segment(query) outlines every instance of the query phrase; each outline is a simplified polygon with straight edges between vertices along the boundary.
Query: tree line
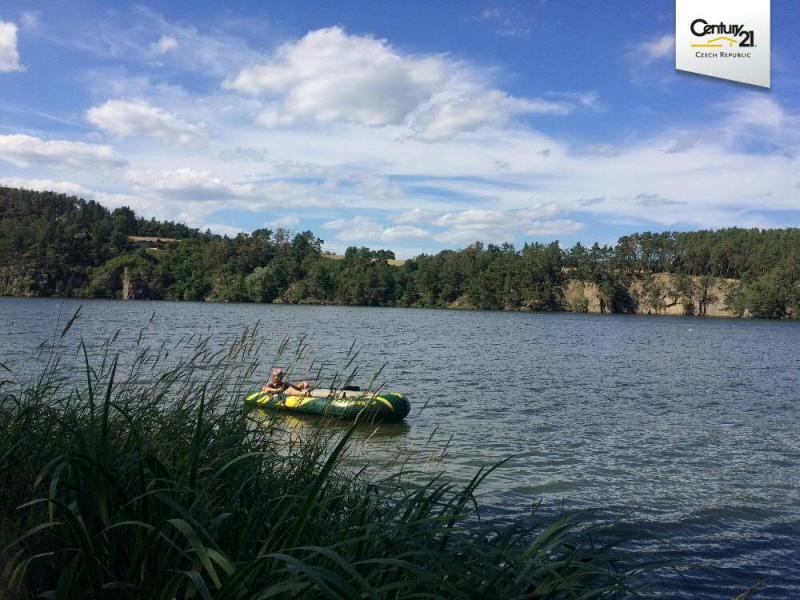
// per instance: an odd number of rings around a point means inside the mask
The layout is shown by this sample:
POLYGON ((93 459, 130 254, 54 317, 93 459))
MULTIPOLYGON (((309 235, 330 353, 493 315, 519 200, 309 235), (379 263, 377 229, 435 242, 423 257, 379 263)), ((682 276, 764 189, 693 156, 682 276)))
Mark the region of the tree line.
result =
POLYGON ((621 237, 615 245, 562 247, 556 242, 495 245, 477 242, 465 248, 420 255, 397 267, 388 263, 395 257, 390 250, 350 247, 338 261, 322 252, 323 241, 310 232, 292 233, 283 229, 261 229, 231 238, 197 230, 183 224, 142 218, 126 207, 109 210, 98 203, 56 193, 0 187, 0 295, 112 297, 249 302, 292 302, 379 306, 442 307, 547 311, 588 309, 586 298, 567 298, 577 283, 595 286, 603 312, 641 312, 644 305, 658 312, 668 301, 681 302, 687 314, 704 314, 704 306, 713 301, 714 278, 726 279, 724 303, 731 314, 771 318, 799 317, 800 305, 800 229, 753 229, 731 228, 712 231, 640 233, 621 237), (157 249, 136 246, 129 237, 138 236, 180 240, 157 249), (669 286, 656 274, 671 274, 669 286))

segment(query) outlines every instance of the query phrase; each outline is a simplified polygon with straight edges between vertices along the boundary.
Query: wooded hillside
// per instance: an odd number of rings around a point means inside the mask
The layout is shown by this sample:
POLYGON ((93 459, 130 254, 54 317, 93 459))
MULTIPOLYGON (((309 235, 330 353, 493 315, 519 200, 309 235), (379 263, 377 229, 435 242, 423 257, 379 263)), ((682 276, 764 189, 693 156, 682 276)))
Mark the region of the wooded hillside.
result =
POLYGON ((321 251, 323 241, 309 231, 294 234, 282 229, 262 229, 230 239, 175 223, 144 219, 125 207, 109 211, 98 203, 56 193, 0 188, 0 295, 61 296, 254 302, 293 302, 380 306, 445 307, 544 311, 663 312, 677 305, 683 314, 705 314, 709 304, 718 303, 729 315, 774 318, 800 316, 800 228, 765 230, 732 228, 713 231, 641 233, 621 237, 616 245, 560 247, 559 243, 526 243, 521 247, 476 243, 464 249, 422 255, 393 267, 394 253, 385 249, 348 248, 342 261, 329 259, 321 251), (598 302, 585 295, 574 291, 591 288, 598 302))

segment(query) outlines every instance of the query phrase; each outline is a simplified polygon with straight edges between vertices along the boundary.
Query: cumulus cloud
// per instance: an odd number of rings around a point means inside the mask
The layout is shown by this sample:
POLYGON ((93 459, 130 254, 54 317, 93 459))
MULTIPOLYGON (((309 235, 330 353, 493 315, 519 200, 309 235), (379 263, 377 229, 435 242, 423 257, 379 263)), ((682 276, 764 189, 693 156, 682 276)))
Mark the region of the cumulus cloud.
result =
POLYGON ((25 70, 21 64, 17 46, 17 27, 14 23, 0 21, 0 73, 5 73, 25 70))
POLYGON ((175 170, 129 170, 126 176, 127 181, 141 189, 152 191, 163 197, 179 200, 223 200, 235 198, 249 198, 255 195, 256 190, 254 185, 233 183, 214 176, 210 171, 199 171, 188 167, 175 170))
POLYGON ((675 44, 675 39, 673 34, 668 34, 656 39, 642 42, 632 51, 632 56, 641 58, 646 63, 651 63, 658 60, 672 56, 674 52, 675 44))
POLYGON ((111 146, 59 140, 47 141, 32 136, 18 134, 0 136, 0 158, 8 161, 19 167, 28 167, 34 165, 41 167, 71 168, 96 170, 98 167, 113 168, 125 166, 127 162, 118 156, 111 146))
POLYGON ((339 26, 310 32, 299 40, 285 44, 266 62, 245 68, 224 84, 227 88, 266 98, 267 104, 258 117, 258 122, 269 127, 287 127, 298 121, 325 123, 353 123, 370 127, 406 125, 410 135, 429 140, 447 138, 463 131, 470 131, 482 126, 503 125, 517 114, 530 113, 565 114, 571 110, 570 104, 540 99, 517 98, 485 85, 485 77, 461 63, 440 55, 416 56, 401 53, 385 41, 369 36, 349 35, 339 26))
POLYGON ((108 100, 104 104, 90 108, 87 113, 87 120, 105 131, 121 137, 131 137, 146 136, 185 146, 199 146, 206 143, 205 124, 193 124, 150 104, 143 100, 108 100))
POLYGON ((246 68, 227 83, 228 87, 256 95, 279 95, 283 97, 279 109, 287 119, 310 118, 323 122, 348 121, 373 126, 399 123, 418 105, 430 97, 447 77, 444 61, 438 57, 416 59, 402 56, 384 41, 368 36, 349 36, 339 26, 310 32, 300 40, 282 46, 270 62, 246 68))
POLYGON ((467 243, 475 241, 489 241, 496 242, 511 241, 521 232, 527 235, 549 237, 572 234, 584 227, 582 223, 567 219, 553 219, 563 211, 556 203, 542 203, 525 208, 513 210, 487 209, 471 209, 455 213, 448 213, 436 218, 435 224, 446 229, 437 235, 437 239, 453 243, 467 243))

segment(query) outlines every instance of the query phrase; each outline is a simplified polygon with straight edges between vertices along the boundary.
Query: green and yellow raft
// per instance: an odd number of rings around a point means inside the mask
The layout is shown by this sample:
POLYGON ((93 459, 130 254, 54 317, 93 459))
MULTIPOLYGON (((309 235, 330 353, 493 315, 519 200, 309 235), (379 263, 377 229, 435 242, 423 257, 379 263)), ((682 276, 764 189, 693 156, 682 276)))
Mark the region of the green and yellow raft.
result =
POLYGON ((264 392, 259 389, 249 390, 245 397, 245 403, 267 409, 326 416, 338 419, 351 420, 358 418, 360 422, 401 422, 410 412, 410 404, 405 394, 394 392, 373 394, 359 391, 343 390, 315 389, 307 395, 299 396, 284 393, 264 392))

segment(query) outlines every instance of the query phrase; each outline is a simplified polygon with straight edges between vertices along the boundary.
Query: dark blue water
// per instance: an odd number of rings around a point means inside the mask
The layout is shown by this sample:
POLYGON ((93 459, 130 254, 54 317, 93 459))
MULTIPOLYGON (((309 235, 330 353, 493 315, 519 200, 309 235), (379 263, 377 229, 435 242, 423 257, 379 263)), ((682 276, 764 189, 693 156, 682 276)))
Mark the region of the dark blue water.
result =
MULTIPOLYGON (((155 347, 194 333, 213 334, 219 345, 260 320, 269 340, 263 351, 265 374, 284 335, 296 340, 303 336, 312 349, 308 359, 292 366, 300 378, 312 364, 328 376, 344 365, 353 342, 359 350, 357 381, 365 385, 380 368, 379 382, 410 395, 414 408, 405 426, 385 428, 361 445, 362 459, 379 466, 398 461, 429 472, 444 471, 449 478, 466 482, 480 466, 514 456, 485 482, 481 501, 499 513, 522 512, 540 499, 547 508, 603 507, 661 541, 638 542, 664 557, 706 565, 660 586, 665 596, 732 598, 759 582, 754 598, 800 598, 800 323, 744 320, 290 306, 92 301, 83 303, 83 315, 60 343, 74 354, 80 336, 92 351, 121 328, 116 347, 134 346, 139 336, 155 347)), ((0 299, 0 359, 22 376, 37 369, 29 359, 41 342, 54 341, 80 301, 0 299)))

